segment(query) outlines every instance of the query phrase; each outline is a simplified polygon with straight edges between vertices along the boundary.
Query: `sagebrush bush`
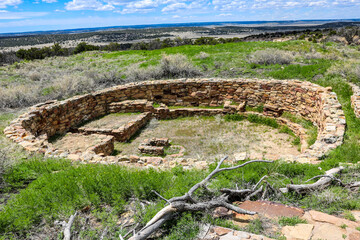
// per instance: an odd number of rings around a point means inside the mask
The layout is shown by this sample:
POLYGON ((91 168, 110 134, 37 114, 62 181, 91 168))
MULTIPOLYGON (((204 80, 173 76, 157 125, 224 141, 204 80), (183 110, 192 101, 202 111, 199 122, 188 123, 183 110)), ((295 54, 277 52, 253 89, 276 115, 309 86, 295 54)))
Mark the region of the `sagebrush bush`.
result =
POLYGON ((266 65, 277 64, 286 65, 284 64, 289 64, 294 60, 294 56, 291 52, 282 50, 274 49, 267 49, 263 50, 259 50, 250 55, 248 59, 248 62, 254 64, 266 65))
POLYGON ((194 77, 202 75, 201 74, 200 70, 195 67, 194 66, 186 56, 182 54, 175 54, 173 55, 163 55, 163 56, 160 63, 161 73, 162 71, 162 77, 167 78, 181 78, 185 77, 187 78, 194 77))
POLYGON ((134 81, 141 81, 153 79, 159 79, 182 78, 189 78, 198 76, 202 75, 199 69, 195 67, 191 61, 183 54, 174 54, 172 55, 163 55, 160 64, 146 68, 142 68, 137 65, 133 65, 127 69, 125 73, 127 81, 131 82, 134 81))
POLYGON ((340 75, 348 80, 356 83, 360 81, 360 62, 354 61, 351 62, 343 63, 335 65, 332 66, 328 71, 329 74, 340 75))
POLYGON ((204 52, 201 52, 195 57, 202 60, 209 58, 211 56, 209 54, 204 52))
POLYGON ((19 63, 6 67, 3 75, 0 75, 0 108, 17 108, 30 106, 47 100, 54 99, 61 100, 78 94, 82 94, 125 83, 127 79, 124 79, 123 74, 119 67, 115 65, 109 65, 106 60, 103 61, 98 59, 96 64, 87 64, 80 60, 85 56, 78 55, 71 59, 64 57, 56 57, 28 62, 19 63))

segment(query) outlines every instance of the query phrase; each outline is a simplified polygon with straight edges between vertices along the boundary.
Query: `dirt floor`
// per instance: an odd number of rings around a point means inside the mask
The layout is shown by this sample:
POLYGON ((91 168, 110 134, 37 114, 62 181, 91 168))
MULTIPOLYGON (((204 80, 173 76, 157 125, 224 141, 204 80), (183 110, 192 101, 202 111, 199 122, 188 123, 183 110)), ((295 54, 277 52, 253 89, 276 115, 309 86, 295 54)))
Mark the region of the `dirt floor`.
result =
POLYGON ((84 135, 71 133, 67 133, 67 134, 59 138, 54 140, 52 143, 55 148, 62 150, 68 150, 72 152, 74 151, 78 151, 82 152, 89 148, 94 146, 102 142, 104 140, 95 135, 84 135))
POLYGON ((268 154, 295 155, 299 154, 298 147, 291 145, 294 137, 284 133, 279 133, 278 129, 275 129, 267 126, 251 123, 246 120, 239 122, 227 122, 220 116, 214 117, 199 117, 183 118, 172 120, 166 120, 160 121, 153 119, 131 142, 125 143, 115 142, 115 150, 119 153, 123 155, 139 154, 138 149, 139 144, 145 139, 153 137, 170 138, 172 145, 180 145, 186 148, 185 158, 194 158, 200 160, 214 160, 227 155, 231 158, 234 158, 234 154, 246 152, 248 155, 255 154, 260 158, 268 154))
POLYGON ((83 127, 91 128, 106 129, 117 129, 124 125, 135 118, 140 113, 113 113, 115 114, 110 114, 103 117, 94 121, 92 121, 82 126, 83 127))

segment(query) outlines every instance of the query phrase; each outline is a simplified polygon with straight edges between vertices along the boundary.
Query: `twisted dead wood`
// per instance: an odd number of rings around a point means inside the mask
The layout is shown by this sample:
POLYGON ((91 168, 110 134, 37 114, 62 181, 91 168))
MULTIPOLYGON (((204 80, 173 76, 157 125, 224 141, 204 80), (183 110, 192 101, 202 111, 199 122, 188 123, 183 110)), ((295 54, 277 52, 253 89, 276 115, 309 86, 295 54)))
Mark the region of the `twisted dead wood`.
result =
POLYGON ((300 194, 304 194, 317 190, 321 190, 331 185, 334 180, 338 182, 339 180, 334 176, 337 174, 341 172, 344 168, 345 167, 337 167, 339 168, 334 168, 329 170, 323 175, 314 177, 310 179, 310 180, 321 177, 320 178, 317 182, 310 184, 298 184, 300 185, 290 184, 285 187, 287 188, 280 188, 280 191, 284 193, 291 192, 295 192, 300 194))
POLYGON ((71 228, 76 216, 77 216, 77 211, 74 215, 70 215, 72 216, 70 217, 68 222, 65 226, 64 231, 64 240, 70 240, 71 238, 71 228))
POLYGON ((215 170, 214 170, 204 179, 200 182, 194 185, 187 193, 182 196, 178 197, 174 197, 168 200, 162 197, 160 198, 162 199, 169 203, 169 204, 161 210, 138 232, 128 240, 140 240, 145 239, 161 227, 162 224, 169 220, 173 218, 175 213, 179 212, 190 211, 204 211, 215 208, 220 207, 224 207, 230 210, 232 210, 238 213, 253 215, 257 212, 248 211, 240 208, 236 206, 229 203, 229 195, 233 194, 252 193, 258 191, 255 189, 265 177, 264 177, 257 183, 253 189, 249 190, 240 190, 222 189, 223 195, 212 200, 203 202, 199 202, 193 198, 193 194, 200 188, 207 189, 207 185, 210 180, 217 174, 224 171, 229 171, 237 169, 245 166, 249 164, 259 162, 268 163, 272 163, 272 161, 258 160, 254 160, 246 162, 240 165, 224 168, 220 168, 223 163, 228 157, 224 157, 218 164, 215 170))

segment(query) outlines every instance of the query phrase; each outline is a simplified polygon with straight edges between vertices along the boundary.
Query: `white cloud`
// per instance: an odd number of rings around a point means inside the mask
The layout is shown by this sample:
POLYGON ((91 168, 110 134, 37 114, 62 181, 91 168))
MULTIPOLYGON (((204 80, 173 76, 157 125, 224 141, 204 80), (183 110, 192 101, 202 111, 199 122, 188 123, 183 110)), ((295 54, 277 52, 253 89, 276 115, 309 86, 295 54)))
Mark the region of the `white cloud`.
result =
POLYGON ((184 3, 174 3, 169 5, 168 5, 162 9, 162 12, 171 12, 179 10, 188 8, 188 5, 184 3))
POLYGON ((0 0, 0 8, 6 8, 8 6, 16 6, 22 3, 22 0, 0 0))
POLYGON ((224 17, 231 16, 234 14, 228 13, 223 13, 216 16, 224 17))
POLYGON ((89 10, 104 11, 113 10, 116 8, 110 3, 105 3, 95 0, 73 0, 65 4, 65 9, 68 10, 72 10, 76 11, 77 10, 89 10))
POLYGON ((278 9, 285 8, 314 7, 327 7, 332 5, 343 6, 351 6, 360 5, 360 0, 256 0, 252 1, 248 0, 213 0, 212 4, 215 10, 226 11, 231 11, 245 9, 278 9))
POLYGON ((2 10, 0 12, 0 20, 7 20, 24 19, 28 18, 39 17, 44 16, 48 14, 47 12, 10 12, 2 10))
POLYGON ((56 0, 41 0, 44 2, 49 3, 54 3, 58 1, 56 0))

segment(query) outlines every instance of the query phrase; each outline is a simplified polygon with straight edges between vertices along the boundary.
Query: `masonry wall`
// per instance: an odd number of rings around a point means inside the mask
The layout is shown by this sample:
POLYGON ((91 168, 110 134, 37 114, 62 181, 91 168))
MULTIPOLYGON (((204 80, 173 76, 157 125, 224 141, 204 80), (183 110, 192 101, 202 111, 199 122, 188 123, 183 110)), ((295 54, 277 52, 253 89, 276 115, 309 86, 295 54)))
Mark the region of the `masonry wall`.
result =
POLYGON ((195 106, 218 106, 224 104, 224 100, 232 100, 236 102, 247 101, 248 105, 256 106, 256 105, 268 103, 276 105, 285 110, 293 113, 297 113, 321 126, 323 116, 320 114, 323 103, 321 93, 327 92, 326 89, 309 83, 296 81, 254 80, 237 79, 233 80, 201 80, 193 79, 191 80, 173 80, 144 82, 140 84, 129 84, 108 89, 87 95, 74 97, 64 101, 52 103, 38 107, 34 107, 29 113, 23 116, 22 126, 27 130, 36 135, 45 134, 49 137, 53 135, 66 132, 69 128, 87 120, 106 114, 108 111, 110 103, 132 99, 145 99, 168 105, 195 106))
POLYGON ((111 111, 111 103, 128 100, 143 99, 159 103, 163 103, 169 106, 175 105, 184 106, 219 106, 230 100, 239 103, 246 101, 248 105, 253 106, 261 104, 269 104, 276 108, 293 113, 298 114, 311 121, 318 126, 319 130, 318 140, 310 150, 312 155, 320 155, 342 143, 345 126, 345 118, 335 94, 331 92, 331 88, 324 88, 308 82, 285 80, 233 79, 229 80, 217 79, 181 79, 177 80, 149 81, 118 86, 82 96, 77 96, 61 102, 53 101, 32 107, 29 112, 16 119, 4 132, 7 136, 23 145, 40 145, 50 137, 56 134, 62 134, 84 121, 107 114, 111 111))

